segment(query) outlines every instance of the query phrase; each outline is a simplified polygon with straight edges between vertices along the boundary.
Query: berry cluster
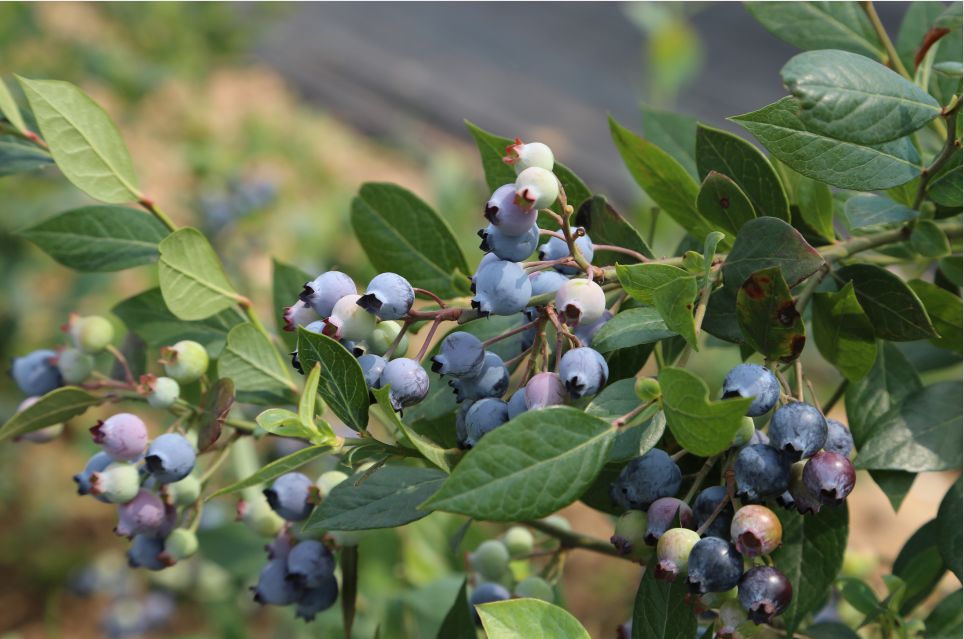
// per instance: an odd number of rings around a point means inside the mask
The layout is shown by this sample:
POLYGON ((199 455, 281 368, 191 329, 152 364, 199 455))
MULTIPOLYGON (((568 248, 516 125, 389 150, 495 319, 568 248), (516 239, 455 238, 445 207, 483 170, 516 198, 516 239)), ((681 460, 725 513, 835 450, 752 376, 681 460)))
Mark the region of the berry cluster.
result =
POLYGON ((723 467, 727 485, 713 485, 696 494, 697 485, 690 490, 691 504, 677 498, 684 476, 673 455, 655 448, 628 463, 610 488, 613 501, 626 511, 617 521, 611 541, 620 553, 641 561, 651 560, 656 578, 672 581, 684 574, 691 592, 701 595, 737 590, 736 595, 747 619, 757 624, 767 623, 786 609, 793 593, 789 580, 768 562, 754 566, 754 561, 775 551, 781 545, 782 527, 779 517, 764 504, 768 500, 803 513, 817 513, 823 506, 840 504, 854 488, 855 472, 849 458, 854 443, 846 425, 825 418, 817 407, 781 396, 781 383, 767 367, 743 363, 727 373, 722 390, 723 398, 752 398, 744 425, 734 438, 732 453, 723 467), (765 416, 781 401, 769 420, 767 431, 757 430, 753 419, 765 416))

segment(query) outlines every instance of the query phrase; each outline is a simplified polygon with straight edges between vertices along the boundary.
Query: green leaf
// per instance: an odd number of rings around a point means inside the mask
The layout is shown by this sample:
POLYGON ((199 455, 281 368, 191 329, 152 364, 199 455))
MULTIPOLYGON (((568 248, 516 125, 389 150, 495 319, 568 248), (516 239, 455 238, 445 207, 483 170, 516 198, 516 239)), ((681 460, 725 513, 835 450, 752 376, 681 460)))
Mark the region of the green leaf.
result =
POLYGON ((698 178, 695 156, 697 120, 689 116, 669 111, 664 111, 643 105, 642 108, 644 137, 662 149, 677 161, 694 179, 698 178))
POLYGON ((940 382, 915 391, 907 395, 902 402, 880 417, 879 422, 875 424, 873 434, 859 450, 855 463, 856 468, 901 470, 912 472, 937 471, 955 469, 961 467, 962 419, 961 412, 962 398, 961 385, 957 382, 940 382))
POLYGON ((235 400, 235 388, 233 380, 222 378, 216 381, 207 391, 204 395, 202 406, 202 411, 196 420, 197 442, 196 446, 199 452, 205 452, 218 440, 224 423, 235 400))
POLYGON ((668 329, 684 337, 689 345, 699 351, 699 347, 695 330, 694 304, 698 291, 697 281, 692 277, 680 277, 671 280, 653 290, 653 302, 668 329))
POLYGON ((915 370, 896 346, 887 342, 879 342, 876 360, 867 376, 860 381, 849 385, 845 395, 845 403, 849 426, 855 441, 856 448, 860 450, 873 434, 875 427, 882 417, 900 404, 905 397, 923 387, 920 379, 915 370))
POLYGON ((0 114, 10 122, 17 131, 23 134, 27 134, 27 128, 19 108, 14 97, 10 91, 5 81, 0 78, 0 114))
POLYGON ((914 219, 920 214, 916 211, 883 196, 871 194, 860 194, 848 199, 844 207, 844 212, 849 229, 854 229, 881 224, 888 224, 902 222, 914 219))
POLYGON ((183 320, 203 320, 234 305, 240 298, 225 275, 221 261, 203 234, 196 229, 188 227, 177 230, 160 242, 159 279, 161 291, 167 306, 174 315, 183 320))
POLYGON ((168 235, 166 227, 149 214, 125 207, 100 205, 71 210, 45 220, 20 232, 22 236, 33 242, 61 264, 79 271, 88 272, 115 271, 156 261, 158 254, 158 243, 168 235))
POLYGON ((964 540, 962 518, 962 480, 959 475, 955 482, 946 493, 939 507, 936 524, 937 547, 946 566, 957 576, 958 580, 962 580, 962 547, 964 540))
POLYGON ((316 410, 316 404, 320 377, 321 365, 317 363, 311 368, 306 380, 299 402, 298 419, 306 426, 313 426, 316 414, 321 411, 316 410))
POLYGON ((653 343, 676 334, 668 328, 656 308, 648 306, 627 309, 620 312, 602 326, 593 338, 592 347, 600 353, 607 353, 620 349, 643 344, 653 343))
POLYGON ((632 622, 632 635, 634 639, 688 639, 695 636, 697 629, 697 619, 687 602, 687 591, 685 579, 678 578, 672 582, 657 580, 654 575, 655 570, 650 567, 644 571, 637 592, 634 604, 632 622))
POLYGON ((865 615, 873 615, 879 612, 881 608, 880 603, 875 593, 865 582, 858 578, 854 577, 842 577, 836 581, 838 589, 845 601, 865 615))
POLYGON ((239 491, 246 488, 268 483, 280 476, 298 469, 313 460, 332 451, 332 447, 328 445, 319 445, 304 448, 269 463, 247 478, 236 483, 222 488, 205 498, 206 502, 214 498, 239 491))
POLYGON ((22 144, 10 142, 0 142, 0 177, 28 172, 47 167, 53 164, 53 159, 46 151, 22 144))
POLYGON ((476 630, 466 592, 467 579, 463 579, 454 600, 441 624, 436 639, 477 639, 476 630))
POLYGON ((788 286, 792 288, 810 276, 824 264, 824 260, 815 249, 809 245, 798 231, 784 221, 770 217, 762 217, 747 222, 742 228, 723 266, 724 284, 726 289, 734 295, 752 273, 774 266, 780 267, 783 276, 788 286))
POLYGON ((167 308, 159 288, 154 288, 120 302, 111 311, 125 323, 125 326, 152 347, 170 345, 185 339, 194 340, 204 345, 212 357, 217 357, 225 345, 228 332, 243 321, 238 313, 226 310, 199 321, 187 322, 176 317, 167 308))
POLYGON ((950 244, 946 235, 937 224, 930 220, 924 219, 916 223, 910 237, 910 245, 913 250, 924 257, 936 258, 948 255, 951 251, 950 244))
POLYGON ((916 478, 916 474, 903 471, 879 470, 871 470, 870 475, 874 481, 885 495, 890 503, 895 513, 899 510, 903 502, 913 485, 916 478))
POLYGON ((629 172, 642 189, 653 199, 660 208, 689 233, 700 240, 713 229, 696 208, 696 199, 698 192, 698 184, 674 158, 651 142, 639 137, 610 117, 609 121, 612 138, 629 172))
MULTIPOLYGON (((605 197, 596 195, 582 203, 575 216, 576 225, 584 227, 594 243, 614 245, 633 250, 649 258, 655 257, 650 248, 632 225, 620 214, 608 204, 605 197)), ((601 266, 624 262, 632 258, 620 253, 597 249, 594 254, 593 264, 601 266)))
POLYGON ((782 40, 803 50, 820 49, 840 49, 862 54, 875 59, 885 59, 885 52, 867 16, 856 2, 791 2, 768 1, 764 2, 747 2, 743 5, 766 29, 782 40))
POLYGON ((726 175, 737 183, 752 203, 757 216, 770 216, 786 221, 790 219, 788 202, 781 182, 769 161, 754 145, 734 134, 700 124, 697 131, 696 152, 699 175, 705 179, 712 170, 726 175))
POLYGON ((925 639, 956 639, 962 635, 962 596, 962 590, 958 589, 947 596, 939 602, 925 619, 925 639))
POLYGON ((633 298, 646 305, 653 305, 655 289, 681 278, 695 280, 694 276, 681 268, 665 264, 655 264, 647 263, 626 266, 622 265, 616 265, 616 274, 623 289, 633 298))
POLYGON ((846 625, 842 623, 834 622, 822 622, 808 626, 806 630, 807 636, 813 639, 860 639, 860 636, 846 625))
POLYGON ((755 136, 771 154, 794 170, 808 177, 840 188, 865 191, 882 190, 897 186, 918 177, 921 170, 919 155, 910 138, 903 138, 877 145, 867 146, 842 141, 808 130, 799 118, 797 102, 793 97, 788 97, 756 111, 731 118, 755 136))
POLYGON ((872 322, 877 336, 883 339, 894 341, 909 341, 929 338, 937 336, 931 321, 917 296, 900 277, 879 266, 867 264, 853 264, 835 272, 835 278, 842 282, 852 281, 860 305, 872 322))
POLYGON ((119 203, 142 199, 131 157, 117 129, 106 112, 81 90, 68 82, 48 80, 33 80, 17 76, 44 138, 56 163, 65 176, 77 187, 95 199, 110 203, 119 203))
POLYGON ((826 240, 831 242, 836 238, 833 224, 834 212, 833 194, 829 186, 804 176, 778 161, 774 161, 775 167, 781 175, 791 205, 791 218, 795 227, 805 229, 826 240))
POLYGON ((245 323, 235 327, 228 333, 226 348, 218 360, 218 377, 232 379, 237 391, 242 392, 282 394, 286 391, 294 391, 295 387, 290 378, 288 370, 275 347, 255 326, 245 323))
POLYGON ((958 148, 942 168, 937 172, 932 180, 927 185, 927 197, 939 205, 950 207, 962 207, 962 185, 964 181, 962 173, 962 150, 958 148))
POLYGON ((32 405, 25 409, 14 414, 0 429, 0 441, 32 432, 45 427, 61 423, 82 414, 90 407, 101 404, 105 399, 91 394, 79 388, 67 386, 49 392, 32 405))
POLYGON ((790 581, 793 589, 793 597, 789 606, 782 616, 788 633, 794 632, 807 615, 817 610, 825 601, 830 588, 840 571, 848 539, 848 510, 846 504, 835 507, 825 507, 818 514, 803 516, 794 511, 780 510, 778 514, 783 528, 782 546, 772 554, 774 566, 783 572, 790 581))
POLYGON ((947 570, 944 560, 938 550, 938 520, 931 520, 918 529, 904 545, 894 561, 892 570, 893 574, 902 579, 907 587, 899 611, 905 615, 910 614, 916 606, 929 596, 947 570))
POLYGON ((923 304, 929 317, 932 321, 935 329, 940 337, 929 340, 936 346, 958 353, 962 352, 962 334, 964 334, 964 317, 962 317, 962 299, 938 286, 921 280, 913 280, 907 283, 923 304))
POLYGON ((299 300, 298 296, 302 291, 305 283, 311 280, 311 276, 299 268, 272 258, 272 299, 278 335, 282 338, 289 350, 293 350, 297 341, 297 334, 294 330, 284 331, 285 323, 282 309, 293 305, 299 300))
POLYGON ((716 289, 710 296, 702 327, 707 332, 720 339, 738 344, 743 344, 743 335, 738 322, 736 311, 736 292, 724 288, 716 289))
POLYGON ((282 437, 291 437, 309 440, 317 436, 317 432, 305 426, 298 414, 286 409, 276 408, 270 408, 261 412, 256 418, 256 422, 262 429, 271 434, 282 437))
POLYGON ((455 469, 438 493, 425 503, 422 507, 468 515, 476 519, 498 521, 518 521, 546 516, 576 500, 594 480, 605 462, 616 432, 610 424, 571 407, 551 407, 536 411, 526 412, 486 435, 455 469))
POLYGON ((313 333, 298 327, 298 357, 304 369, 313 368, 317 362, 321 364, 321 373, 318 391, 334 413, 350 428, 361 433, 367 427, 369 402, 367 385, 361 368, 357 360, 338 342, 324 335, 313 333))
POLYGON ((384 466, 368 476, 361 473, 337 485, 319 507, 314 510, 302 529, 307 533, 331 530, 362 530, 398 527, 427 516, 431 512, 416 509, 419 505, 436 492, 446 477, 445 473, 435 469, 403 466, 384 466))
POLYGON ((737 398, 715 401, 708 400, 709 391, 702 379, 684 369, 665 367, 659 372, 658 379, 663 394, 662 403, 668 427, 678 443, 689 452, 704 457, 715 455, 728 449, 752 400, 748 398, 737 398))
POLYGON ((428 460, 448 474, 454 468, 461 455, 461 451, 457 449, 445 449, 426 437, 418 433, 410 426, 400 419, 392 406, 389 396, 390 387, 384 387, 372 391, 380 408, 387 418, 391 420, 396 430, 400 430, 416 449, 428 460))
POLYGON ((538 599, 522 598, 484 604, 476 607, 488 639, 590 639, 590 636, 577 619, 564 609, 538 599))
POLYGON ((413 193, 396 185, 383 183, 366 183, 361 186, 358 196, 353 199, 351 209, 351 223, 356 235, 371 263, 380 272, 394 272, 408 279, 413 286, 428 289, 443 297, 454 297, 466 292, 468 267, 449 224, 413 193))
POLYGON ((803 322, 779 267, 770 267, 751 274, 738 291, 736 304, 737 316, 746 344, 769 359, 778 359, 782 361, 791 361, 797 358, 802 351, 806 340, 803 322))
POLYGON ((922 43, 925 36, 941 13, 943 7, 942 3, 925 1, 915 1, 910 3, 900 25, 894 44, 899 56, 907 69, 915 69, 915 57, 922 43))
POLYGON ((744 223, 756 217, 752 204, 747 196, 734 181, 725 175, 711 170, 702 183, 697 198, 697 206, 700 212, 707 221, 715 227, 724 230, 731 238, 735 237, 744 223))
POLYGON ((859 304, 851 281, 835 293, 815 293, 813 299, 812 326, 816 345, 822 356, 837 368, 846 379, 853 382, 861 379, 871 370, 877 355, 873 325, 859 304))
POLYGON ((800 120, 809 131, 847 142, 865 145, 879 144, 909 135, 940 115, 941 107, 935 99, 919 87, 890 69, 862 55, 838 50, 806 51, 793 57, 781 70, 781 76, 787 89, 798 102, 800 120))

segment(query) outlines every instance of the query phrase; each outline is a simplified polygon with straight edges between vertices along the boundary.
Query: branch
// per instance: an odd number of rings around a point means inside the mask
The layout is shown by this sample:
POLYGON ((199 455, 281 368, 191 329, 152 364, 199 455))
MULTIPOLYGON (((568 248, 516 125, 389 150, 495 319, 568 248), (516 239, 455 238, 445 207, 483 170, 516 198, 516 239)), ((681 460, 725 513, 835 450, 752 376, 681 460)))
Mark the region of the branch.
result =
POLYGON ((524 524, 559 540, 562 548, 578 548, 629 561, 635 561, 628 557, 621 555, 617 549, 608 542, 594 537, 562 528, 542 520, 530 520, 524 524))
POLYGON ((867 15, 881 43, 884 47, 888 57, 887 63, 902 76, 913 83, 913 79, 904 65, 882 23, 871 0, 860 2, 861 7, 867 15))
POLYGON ((956 113, 961 108, 962 100, 956 96, 952 100, 949 111, 946 107, 942 115, 947 123, 947 130, 945 144, 941 151, 931 164, 922 170, 917 193, 912 208, 918 211, 926 195, 926 190, 930 180, 947 162, 960 146, 960 141, 956 139, 956 113))

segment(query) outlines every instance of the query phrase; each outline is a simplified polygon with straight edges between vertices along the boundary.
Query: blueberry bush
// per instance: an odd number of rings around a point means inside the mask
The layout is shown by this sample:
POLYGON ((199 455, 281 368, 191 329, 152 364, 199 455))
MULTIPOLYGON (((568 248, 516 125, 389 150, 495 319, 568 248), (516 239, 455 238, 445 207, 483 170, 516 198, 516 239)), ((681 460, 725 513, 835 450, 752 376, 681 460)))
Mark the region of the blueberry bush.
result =
POLYGON ((130 539, 129 565, 157 572, 199 553, 198 528, 209 500, 234 499, 239 519, 265 540, 266 556, 251 595, 259 604, 288 607, 306 622, 339 603, 345 636, 352 636, 359 585, 360 544, 372 530, 398 527, 443 511, 465 522, 450 541, 455 550, 474 521, 506 522, 505 531, 467 553, 462 587, 431 604, 446 610, 437 637, 589 637, 577 619, 565 610, 558 584, 568 551, 577 548, 645 566, 632 615, 618 634, 637 638, 750 637, 956 637, 961 635, 961 590, 934 605, 928 598, 947 571, 961 579, 962 482, 958 477, 929 522, 907 542, 886 579, 886 596, 841 572, 848 535, 847 499, 861 469, 899 507, 917 474, 962 468, 961 358, 961 7, 914 3, 894 45, 870 3, 757 2, 747 8, 769 31, 801 49, 780 71, 788 97, 731 119, 760 143, 670 112, 647 111, 642 136, 611 118, 611 137, 629 172, 655 205, 648 215, 669 217, 679 229, 678 251, 656 256, 647 237, 540 143, 502 137, 468 123, 492 196, 480 206, 480 253, 466 256, 444 217, 396 184, 364 183, 351 205, 351 225, 377 276, 362 284, 338 269, 312 275, 284 262, 274 262, 274 331, 235 284, 205 235, 166 216, 162 198, 141 191, 133 159, 106 111, 70 82, 16 77, 22 101, 0 82, 0 175, 12 176, 52 165, 98 204, 61 212, 21 232, 59 263, 83 272, 114 272, 156 262, 157 287, 118 302, 112 311, 128 331, 123 340, 104 316, 67 317, 62 340, 14 359, 10 373, 26 399, 0 429, 0 440, 44 444, 92 407, 117 407, 89 430, 100 449, 75 476, 77 491, 117 509, 116 534, 130 539), (610 540, 576 533, 556 511, 578 500, 614 518, 610 540), (738 349, 742 361, 721 380, 703 380, 686 365, 721 348, 738 349), (800 359, 809 346, 837 371, 837 389, 819 398, 800 359), (287 456, 259 464, 254 441, 269 436, 298 442, 287 456), (861 614, 850 626, 829 612, 843 599, 861 614), (316 477, 301 471, 323 457, 331 469, 316 477), (826 417, 842 400, 848 423, 826 417))

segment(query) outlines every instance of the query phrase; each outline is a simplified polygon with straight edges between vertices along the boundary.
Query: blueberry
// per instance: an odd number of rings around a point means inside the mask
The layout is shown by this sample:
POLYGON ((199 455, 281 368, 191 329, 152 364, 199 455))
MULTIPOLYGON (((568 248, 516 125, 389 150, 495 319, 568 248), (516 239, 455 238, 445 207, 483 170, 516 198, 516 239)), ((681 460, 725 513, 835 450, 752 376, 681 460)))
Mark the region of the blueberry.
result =
POLYGON ((156 438, 149 446, 145 460, 146 468, 161 485, 178 481, 189 475, 194 468, 196 457, 193 445, 182 435, 174 433, 167 433, 156 438))
POLYGON ((613 313, 606 309, 601 316, 594 322, 590 323, 579 323, 573 331, 575 335, 580 341, 582 345, 587 346, 591 345, 594 337, 604 325, 614 317, 613 313))
POLYGON ((647 511, 647 527, 644 541, 647 545, 655 546, 662 535, 666 530, 676 527, 695 528, 695 522, 693 514, 689 506, 684 502, 673 497, 662 497, 652 502, 647 511))
POLYGON ((486 253, 480 261, 473 275, 470 279, 471 284, 469 289, 475 294, 476 287, 476 283, 479 273, 485 268, 490 265, 501 261, 500 258, 493 253, 486 253))
POLYGON ((161 561, 168 565, 173 565, 179 560, 188 558, 196 554, 199 544, 197 536, 193 531, 182 528, 171 531, 165 540, 163 552, 160 556, 161 561))
POLYGON ((739 581, 738 597, 741 604, 748 614, 748 619, 757 624, 762 624, 770 622, 772 618, 782 613, 789 605, 792 598, 792 586, 788 579, 781 571, 769 566, 755 566, 746 572, 739 581))
MULTIPOLYGON (((539 259, 546 261, 563 259, 570 256, 569 247, 565 240, 552 235, 549 240, 539 247, 539 259)), ((574 243, 588 263, 593 261, 594 253, 592 242, 588 235, 577 236, 574 243)), ((554 267, 558 271, 564 274, 573 275, 579 272, 579 267, 559 265, 554 267)), ((579 227, 570 227, 570 231, 574 236, 579 231, 579 227)))
POLYGON ((512 166, 518 174, 528 168, 535 166, 551 171, 554 165, 554 156, 550 148, 545 144, 536 142, 532 143, 524 143, 517 137, 515 143, 506 147, 506 154, 503 158, 504 162, 512 166))
POLYGON ((745 502, 757 502, 769 497, 775 497, 786 491, 789 485, 790 464, 786 457, 770 446, 756 444, 744 446, 740 450, 733 465, 735 476, 737 493, 745 502))
POLYGON ((831 451, 821 451, 809 459, 804 468, 802 476, 804 485, 825 504, 834 505, 842 503, 854 488, 856 479, 854 467, 847 457, 831 451))
POLYGON ((763 366, 752 364, 740 364, 731 370, 725 377, 722 390, 724 399, 736 397, 754 398, 747 412, 747 416, 760 416, 769 411, 776 403, 780 395, 780 383, 770 370, 763 366))
POLYGON ((632 635, 632 621, 631 619, 621 624, 617 629, 617 639, 631 639, 632 635))
POLYGON ((611 487, 611 496, 617 504, 628 510, 646 510, 653 502, 662 497, 669 497, 678 493, 682 480, 682 474, 678 466, 664 450, 652 449, 645 454, 629 462, 622 470, 617 480, 611 487))
POLYGON ((460 404, 456 412, 456 437, 459 448, 467 448, 466 441, 468 437, 467 428, 465 421, 466 415, 474 403, 474 400, 465 401, 460 404))
POLYGON ((534 545, 534 539, 532 533, 526 528, 522 526, 513 526, 507 530, 504 536, 504 543, 509 552, 510 556, 515 559, 525 558, 532 553, 534 545))
POLYGON ((825 450, 837 453, 845 457, 849 457, 854 448, 854 443, 852 435, 848 427, 839 421, 832 419, 827 419, 828 431, 827 437, 824 446, 825 450))
POLYGON ((778 548, 782 540, 782 525, 776 514, 770 509, 760 505, 746 505, 739 509, 733 517, 730 530, 730 537, 737 550, 746 557, 756 557, 762 555, 768 555, 778 548))
POLYGON ((92 474, 104 471, 114 461, 106 452, 100 451, 93 455, 87 462, 82 472, 73 476, 73 480, 77 485, 77 491, 79 495, 85 495, 90 493, 92 488, 92 474))
POLYGON ((661 535, 658 541, 656 552, 657 562, 654 573, 657 578, 673 582, 677 576, 687 572, 689 555, 696 543, 700 540, 700 536, 693 530, 686 528, 670 528, 661 535))
POLYGON ((382 356, 371 354, 365 354, 358 358, 358 362, 361 367, 366 384, 369 389, 375 389, 380 388, 379 384, 379 380, 388 362, 382 356))
POLYGON ((791 467, 790 482, 788 490, 778 498, 778 503, 787 508, 795 508, 800 514, 815 514, 819 512, 823 504, 819 495, 812 492, 803 481, 803 472, 809 460, 795 462, 791 467))
POLYGON ((465 417, 466 436, 464 444, 467 448, 475 447, 483 436, 508 421, 508 410, 507 405, 504 401, 494 398, 483 398, 473 403, 465 417))
POLYGON ((647 525, 647 514, 639 510, 628 510, 617 519, 610 541, 620 554, 624 556, 629 556, 644 547, 647 525))
POLYGON ((142 488, 133 499, 123 504, 118 507, 118 523, 114 530, 115 534, 131 538, 136 535, 142 535, 146 534, 157 535, 165 534, 172 527, 173 508, 166 506, 158 495, 142 488))
POLYGON ((82 317, 72 313, 68 319, 66 330, 76 348, 88 354, 96 354, 102 351, 112 342, 114 335, 113 325, 105 318, 97 315, 82 317))
POLYGON ((485 349, 483 343, 475 336, 465 331, 459 331, 448 334, 441 342, 438 353, 431 358, 432 363, 431 370, 441 375, 450 375, 456 377, 471 377, 480 373, 485 355, 485 349))
POLYGON ((481 315, 512 315, 523 310, 531 296, 531 284, 523 268, 516 262, 498 260, 488 264, 478 271, 475 282, 475 295, 471 302, 472 307, 478 310, 481 315))
POLYGON ((386 364, 379 379, 379 388, 390 387, 389 399, 395 410, 401 410, 405 407, 416 404, 423 400, 428 393, 430 382, 427 374, 418 361, 406 357, 392 360, 386 364))
POLYGON ((691 592, 703 594, 710 592, 724 592, 736 587, 743 572, 743 559, 735 547, 725 540, 718 537, 704 537, 693 546, 688 559, 688 585, 691 592))
MULTIPOLYGON (((356 358, 360 357, 368 352, 368 343, 371 337, 363 341, 359 340, 340 339, 339 341, 342 346, 352 354, 356 358)), ((375 328, 372 330, 372 337, 374 334, 375 328)))
POLYGON ((746 445, 754 445, 759 444, 768 445, 770 444, 770 440, 768 436, 764 431, 756 430, 751 436, 746 445))
MULTIPOLYGON (((693 503, 693 512, 698 528, 702 527, 709 519, 722 501, 730 502, 724 486, 717 485, 706 488, 700 492, 693 503)), ((711 536, 729 539, 731 521, 734 513, 732 503, 727 503, 709 526, 704 532, 704 536, 711 536)))
POLYGON ((579 347, 566 352, 561 359, 559 369, 559 375, 566 389, 572 398, 576 399, 597 394, 607 382, 609 372, 607 363, 600 353, 589 347, 579 347))
POLYGON ((311 512, 312 506, 309 499, 312 482, 306 475, 298 472, 290 472, 275 479, 271 487, 263 491, 270 506, 279 516, 288 521, 300 521, 306 519, 311 512))
POLYGON ((318 489, 318 494, 321 499, 326 499, 333 489, 344 481, 348 479, 348 475, 340 471, 334 470, 323 472, 316 481, 315 484, 318 489))
POLYGON ((524 235, 535 225, 538 212, 537 210, 524 210, 515 203, 516 191, 514 184, 507 184, 497 188, 485 205, 484 214, 486 219, 502 233, 508 236, 517 236, 524 235))
POLYGON ((308 622, 313 621, 316 615, 328 609, 334 604, 338 597, 339 590, 337 581, 332 573, 325 577, 317 587, 307 589, 302 592, 298 599, 296 607, 296 617, 308 622))
POLYGON ((510 554, 504 543, 498 540, 486 540, 479 545, 474 552, 469 555, 469 561, 473 570, 481 575, 485 580, 492 581, 499 580, 508 571, 510 558, 510 554))
POLYGON ((89 492, 106 502, 123 504, 132 500, 138 493, 140 485, 140 475, 136 466, 124 463, 112 463, 103 470, 94 472, 90 475, 89 481, 90 485, 89 492))
POLYGON ((450 379, 448 384, 454 389, 459 403, 466 400, 479 399, 490 397, 501 397, 507 391, 509 380, 509 373, 501 358, 492 351, 486 351, 481 370, 476 376, 450 379))
POLYGON ((555 602, 555 594, 551 586, 543 578, 536 576, 529 576, 517 583, 514 589, 514 596, 522 598, 532 598, 537 599, 551 603, 555 602))
POLYGON ((509 235, 499 227, 491 224, 485 228, 478 231, 478 236, 482 239, 479 248, 486 253, 492 253, 502 260, 517 262, 524 260, 534 252, 539 240, 539 227, 533 224, 527 231, 519 235, 509 235))
POLYGON ((801 402, 791 402, 778 408, 771 419, 768 431, 771 446, 782 451, 793 461, 810 457, 824 446, 827 438, 828 428, 826 420, 817 407, 801 402))
POLYGON ((524 390, 527 410, 536 410, 549 406, 564 404, 566 390, 558 374, 549 372, 535 374, 527 383, 524 390))
POLYGON ((57 368, 61 375, 62 380, 67 384, 78 384, 83 382, 89 377, 93 370, 95 365, 94 358, 89 354, 74 348, 67 348, 60 352, 56 359, 57 368))
POLYGON ((547 208, 555 202, 559 193, 559 181, 552 172, 539 166, 530 166, 519 173, 515 182, 516 194, 515 203, 524 210, 547 208))
POLYGON ((376 322, 374 316, 367 312, 358 302, 363 298, 359 295, 354 294, 344 296, 335 303, 330 315, 326 318, 324 332, 327 336, 341 340, 364 341, 370 338, 374 330, 376 322))
MULTIPOLYGON (((484 582, 477 585, 469 597, 469 603, 471 607, 483 604, 506 600, 508 600, 511 596, 508 590, 500 584, 491 582, 484 582)), ((477 624, 482 624, 476 611, 475 616, 477 624)))
POLYGON ((176 482, 165 485, 163 488, 167 500, 175 506, 187 506, 195 503, 200 495, 201 487, 199 478, 193 475, 188 476, 176 482))
POLYGON ((287 565, 284 559, 275 559, 267 562, 260 574, 257 585, 252 588, 254 595, 254 601, 263 605, 274 605, 283 606, 295 603, 302 594, 302 590, 297 583, 287 578, 287 565))
POLYGON ((508 417, 510 420, 523 413, 528 410, 525 393, 525 388, 523 387, 514 392, 507 403, 508 417))
POLYGON ((180 386, 177 381, 172 378, 163 376, 150 379, 146 384, 148 393, 147 400, 150 406, 161 409, 166 409, 172 406, 176 402, 180 395, 180 386))
POLYGON ((138 417, 130 413, 119 413, 99 422, 90 430, 94 442, 100 445, 107 454, 117 461, 132 461, 140 457, 147 446, 148 434, 146 424, 138 417))
MULTIPOLYGON (((368 340, 366 341, 369 353, 384 356, 392 346, 402 329, 402 325, 394 321, 382 321, 377 324, 368 340)), ((402 357, 407 353, 409 344, 408 336, 406 333, 401 339, 392 354, 392 358, 402 357)))
POLYGON ((365 294, 356 301, 358 305, 383 320, 393 320, 402 318, 407 315, 414 302, 415 296, 414 290, 408 280, 396 273, 386 272, 378 275, 370 281, 365 294))
POLYGON ((22 357, 14 358, 12 365, 11 373, 16 384, 25 395, 32 396, 41 396, 61 386, 63 382, 61 375, 56 365, 56 353, 51 350, 44 349, 34 351, 22 357))
POLYGON ((556 309, 561 313, 569 324, 583 325, 591 325, 603 317, 606 310, 605 294, 600 286, 591 280, 583 278, 574 278, 565 283, 558 289, 555 300, 556 309))
POLYGON ((295 304, 289 307, 285 307, 282 315, 284 322, 283 330, 290 332, 296 331, 297 327, 301 326, 305 326, 319 319, 319 317, 312 307, 302 300, 298 300, 295 304))
POLYGON ((302 292, 299 296, 300 300, 310 305, 320 317, 325 318, 330 316, 337 301, 346 296, 354 295, 358 292, 354 282, 348 275, 338 271, 329 271, 320 275, 314 280, 305 284, 302 292))
POLYGON ((170 347, 162 347, 160 351, 162 356, 166 375, 174 379, 180 384, 188 384, 196 381, 204 375, 208 368, 209 362, 209 357, 205 348, 197 342, 190 340, 183 340, 170 347))
POLYGON ((304 588, 316 588, 322 585, 325 579, 333 575, 335 566, 332 554, 319 540, 304 540, 297 544, 287 555, 287 563, 288 579, 295 581, 298 585, 304 588))
POLYGON ((554 270, 544 270, 533 272, 529 274, 532 290, 532 296, 538 296, 548 294, 555 294, 569 279, 564 275, 554 270))
POLYGON ((168 566, 161 558, 164 548, 165 541, 163 537, 149 534, 140 534, 133 537, 132 543, 127 553, 128 565, 132 568, 142 568, 154 571, 162 570, 168 566))

